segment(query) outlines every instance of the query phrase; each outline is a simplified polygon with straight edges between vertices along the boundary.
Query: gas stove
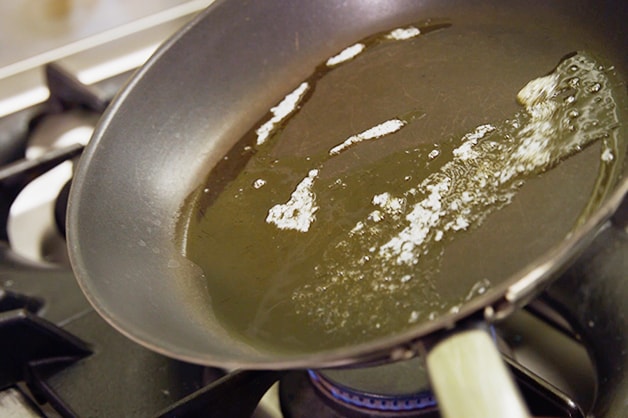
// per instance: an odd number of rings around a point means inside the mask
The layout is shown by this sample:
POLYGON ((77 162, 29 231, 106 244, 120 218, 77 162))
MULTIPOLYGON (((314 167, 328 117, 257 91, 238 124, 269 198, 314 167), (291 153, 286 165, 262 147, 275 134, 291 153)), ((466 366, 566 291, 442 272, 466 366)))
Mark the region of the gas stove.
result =
MULTIPOLYGON (((132 74, 166 38, 212 1, 162 1, 152 2, 81 1, 13 2, 0 5, 4 30, 14 31, 0 40, 0 286, 0 416, 33 417, 135 416, 206 417, 439 417, 438 405, 419 357, 395 363, 329 370, 255 371, 208 368, 163 357, 132 342, 105 323, 84 299, 70 268, 65 243, 65 211, 73 168, 103 110, 132 74)), ((589 249, 544 293, 523 310, 493 328, 495 339, 534 416, 555 417, 628 417, 628 285, 628 215, 625 203, 612 221, 599 234, 589 249)))

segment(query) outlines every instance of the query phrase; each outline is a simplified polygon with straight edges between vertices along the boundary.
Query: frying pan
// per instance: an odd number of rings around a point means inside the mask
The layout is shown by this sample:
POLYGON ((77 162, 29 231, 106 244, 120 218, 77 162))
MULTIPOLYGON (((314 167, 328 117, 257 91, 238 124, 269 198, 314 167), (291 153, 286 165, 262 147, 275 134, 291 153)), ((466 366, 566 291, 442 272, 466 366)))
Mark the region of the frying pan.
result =
MULTIPOLYGON (((507 273, 486 292, 433 321, 420 322, 400 332, 353 344, 310 351, 279 352, 243 339, 225 329, 212 310, 212 295, 198 267, 183 257, 175 236, 182 203, 197 189, 212 168, 280 101, 326 59, 371 34, 419 22, 443 19, 450 23, 454 50, 426 50, 424 66, 402 90, 424 106, 424 126, 435 137, 468 131, 483 123, 508 118, 516 109, 513 96, 528 81, 549 72, 565 54, 583 50, 592 51, 621 78, 628 78, 627 36, 624 26, 628 13, 626 2, 560 1, 346 1, 306 2, 230 0, 217 2, 171 39, 141 68, 108 108, 83 155, 72 186, 67 222, 70 258, 78 280, 89 301, 108 322, 128 337, 158 352, 190 362, 225 367, 272 369, 336 367, 381 360, 401 360, 426 349, 431 377, 441 404, 464 405, 460 391, 452 389, 457 402, 447 402, 447 391, 440 390, 443 375, 446 385, 466 387, 454 374, 468 379, 464 353, 475 358, 466 364, 477 365, 496 357, 485 332, 463 331, 442 339, 460 324, 497 321, 529 301, 577 255, 622 202, 628 188, 624 163, 626 126, 615 127, 617 169, 583 224, 570 230, 594 191, 600 163, 599 148, 591 146, 546 173, 550 181, 529 188, 530 208, 542 209, 539 216, 518 218, 494 237, 502 248, 511 248, 507 273), (412 88, 427 89, 425 98, 415 96, 412 88)), ((467 372, 485 388, 512 387, 498 363, 492 385, 481 370, 467 372)), ((482 253, 483 261, 459 267, 475 274, 477 265, 499 264, 497 254, 482 253)), ((384 109, 392 104, 384 100, 378 105, 357 107, 355 101, 341 105, 338 111, 351 108, 358 115, 361 108, 384 109)), ((512 409, 525 414, 515 395, 495 417, 512 409)), ((482 399, 470 397, 480 416, 493 416, 483 409, 482 399)), ((624 97, 616 98, 619 113, 628 108, 624 97)))

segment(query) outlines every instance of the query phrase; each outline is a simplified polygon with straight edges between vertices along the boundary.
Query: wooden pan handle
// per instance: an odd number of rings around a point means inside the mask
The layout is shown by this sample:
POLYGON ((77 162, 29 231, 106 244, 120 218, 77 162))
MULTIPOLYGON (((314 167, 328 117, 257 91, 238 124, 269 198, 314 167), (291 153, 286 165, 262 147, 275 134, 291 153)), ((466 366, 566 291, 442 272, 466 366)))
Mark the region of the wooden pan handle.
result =
POLYGON ((520 394, 495 345, 487 331, 483 329, 471 329, 456 333, 437 343, 428 353, 426 363, 432 386, 439 404, 441 413, 444 418, 522 418, 530 416, 520 394))

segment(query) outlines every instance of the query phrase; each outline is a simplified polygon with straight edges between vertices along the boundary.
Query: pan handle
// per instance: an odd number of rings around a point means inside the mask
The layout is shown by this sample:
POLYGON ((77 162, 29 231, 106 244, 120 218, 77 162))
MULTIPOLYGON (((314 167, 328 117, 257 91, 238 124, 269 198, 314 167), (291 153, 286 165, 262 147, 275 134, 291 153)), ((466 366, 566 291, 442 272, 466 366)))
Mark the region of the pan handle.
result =
POLYGON ((486 327, 458 331, 436 343, 427 354, 426 363, 433 389, 438 400, 441 413, 445 418, 456 418, 460 417, 471 418, 520 418, 529 417, 529 413, 499 352, 486 327))

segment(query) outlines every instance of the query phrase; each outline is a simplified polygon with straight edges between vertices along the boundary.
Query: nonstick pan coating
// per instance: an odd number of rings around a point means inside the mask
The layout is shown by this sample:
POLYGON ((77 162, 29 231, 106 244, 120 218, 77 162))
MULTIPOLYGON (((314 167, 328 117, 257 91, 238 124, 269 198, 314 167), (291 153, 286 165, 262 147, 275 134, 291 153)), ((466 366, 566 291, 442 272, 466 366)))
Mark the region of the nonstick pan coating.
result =
MULTIPOLYGON (((225 330, 213 315, 211 294, 197 267, 181 256, 175 240, 178 213, 183 202, 199 185, 207 173, 267 111, 311 73, 316 66, 345 47, 374 33, 429 19, 448 19, 453 28, 473 26, 485 33, 487 45, 503 45, 503 67, 492 65, 494 71, 461 83, 473 65, 442 53, 444 89, 459 86, 463 91, 456 97, 445 94, 440 102, 428 103, 426 112, 446 109, 453 130, 463 131, 488 120, 504 118, 512 111, 514 94, 526 82, 551 70, 565 53, 589 49, 614 66, 620 77, 626 79, 626 6, 620 2, 553 2, 427 1, 371 2, 351 1, 314 3, 225 1, 217 3, 167 43, 131 81, 104 115, 83 157, 73 185, 68 220, 71 259, 81 287, 97 310, 115 327, 133 339, 164 354, 197 363, 254 368, 318 367, 348 364, 387 356, 398 347, 492 305, 501 314, 500 306, 522 303, 543 286, 585 240, 584 227, 565 240, 556 239, 567 231, 559 230, 533 249, 520 267, 488 292, 460 308, 458 312, 396 334, 349 346, 306 353, 280 353, 246 342, 225 330)), ((553 204, 565 203, 565 214, 588 201, 599 158, 589 149, 556 175, 552 188, 533 191, 540 196, 560 192, 553 204), (573 186, 588 180, 585 196, 573 186)), ((586 228, 597 226, 620 198, 611 196, 613 204, 603 205, 586 228)), ((616 174, 618 189, 625 188, 625 170, 616 174)), ((622 142, 617 158, 623 161, 626 146, 622 142)), ((477 37, 469 47, 481 49, 477 37)), ((620 138, 626 138, 625 126, 620 126, 620 138)), ((490 49, 485 51, 487 61, 493 58, 490 49)), ((626 100, 617 104, 626 111, 626 100)))

